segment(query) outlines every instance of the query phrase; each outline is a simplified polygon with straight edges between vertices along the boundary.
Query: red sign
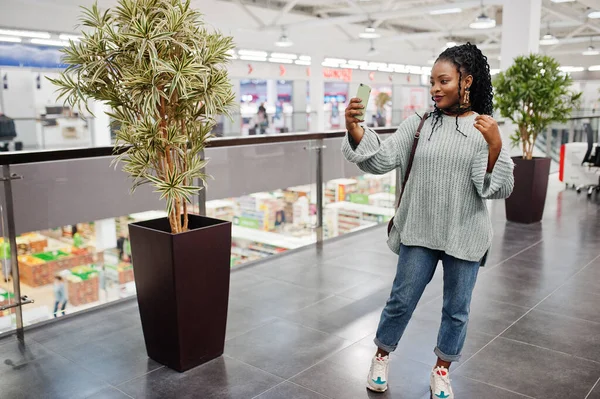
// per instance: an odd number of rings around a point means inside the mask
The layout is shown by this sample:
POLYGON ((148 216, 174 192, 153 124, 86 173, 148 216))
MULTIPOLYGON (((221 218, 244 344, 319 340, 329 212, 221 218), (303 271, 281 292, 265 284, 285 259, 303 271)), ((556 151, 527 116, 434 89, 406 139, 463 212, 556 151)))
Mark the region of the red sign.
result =
POLYGON ((346 82, 350 82, 352 79, 352 69, 342 69, 328 68, 324 68, 323 70, 323 74, 324 78, 330 78, 339 79, 346 82))
POLYGON ((280 65, 279 67, 280 71, 280 76, 284 76, 286 72, 286 69, 284 65, 280 65))
POLYGON ((248 75, 249 75, 253 72, 253 68, 251 64, 248 64, 248 75))
POLYGON ((370 72, 369 75, 369 79, 372 81, 374 81, 375 77, 375 73, 374 72, 370 72))

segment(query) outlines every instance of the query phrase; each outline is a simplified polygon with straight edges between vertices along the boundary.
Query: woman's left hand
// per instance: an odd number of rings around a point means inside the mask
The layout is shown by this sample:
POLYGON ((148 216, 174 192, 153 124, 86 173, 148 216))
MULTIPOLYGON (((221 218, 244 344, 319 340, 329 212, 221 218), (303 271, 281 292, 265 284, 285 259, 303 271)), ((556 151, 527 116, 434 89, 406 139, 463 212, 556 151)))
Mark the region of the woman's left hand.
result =
POLYGON ((490 147, 497 148, 502 148, 502 142, 498 124, 491 116, 487 115, 478 115, 475 119, 474 127, 479 130, 490 147))

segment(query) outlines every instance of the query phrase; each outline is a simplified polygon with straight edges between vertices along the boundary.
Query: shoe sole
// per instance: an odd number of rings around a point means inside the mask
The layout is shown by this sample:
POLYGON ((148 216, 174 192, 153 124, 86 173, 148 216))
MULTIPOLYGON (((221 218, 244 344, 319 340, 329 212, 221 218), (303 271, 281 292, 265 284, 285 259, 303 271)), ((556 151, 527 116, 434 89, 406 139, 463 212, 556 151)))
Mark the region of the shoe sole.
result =
POLYGON ((367 382, 366 387, 369 391, 377 393, 382 393, 386 392, 388 388, 387 386, 383 389, 377 389, 373 387, 367 382))

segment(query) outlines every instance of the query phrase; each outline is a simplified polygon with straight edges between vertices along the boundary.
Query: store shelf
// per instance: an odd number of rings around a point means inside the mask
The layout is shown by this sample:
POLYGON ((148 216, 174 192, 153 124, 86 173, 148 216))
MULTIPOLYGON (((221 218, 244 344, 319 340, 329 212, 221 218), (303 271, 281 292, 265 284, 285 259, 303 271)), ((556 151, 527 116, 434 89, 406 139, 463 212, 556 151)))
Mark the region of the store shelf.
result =
POLYGON ((316 240, 316 234, 312 233, 310 236, 304 237, 290 237, 275 233, 237 226, 233 225, 232 228, 232 237, 235 239, 242 239, 252 241, 286 249, 294 249, 313 244, 316 240))

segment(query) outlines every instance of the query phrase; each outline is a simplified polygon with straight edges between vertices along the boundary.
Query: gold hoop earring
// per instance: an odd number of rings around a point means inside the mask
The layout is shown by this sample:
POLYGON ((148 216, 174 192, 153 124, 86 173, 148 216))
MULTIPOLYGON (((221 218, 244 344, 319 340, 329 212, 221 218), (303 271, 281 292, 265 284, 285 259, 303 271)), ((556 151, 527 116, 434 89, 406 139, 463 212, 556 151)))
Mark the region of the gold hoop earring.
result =
POLYGON ((463 100, 464 105, 469 105, 470 103, 470 88, 467 87, 465 90, 464 101, 463 100))

